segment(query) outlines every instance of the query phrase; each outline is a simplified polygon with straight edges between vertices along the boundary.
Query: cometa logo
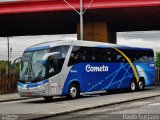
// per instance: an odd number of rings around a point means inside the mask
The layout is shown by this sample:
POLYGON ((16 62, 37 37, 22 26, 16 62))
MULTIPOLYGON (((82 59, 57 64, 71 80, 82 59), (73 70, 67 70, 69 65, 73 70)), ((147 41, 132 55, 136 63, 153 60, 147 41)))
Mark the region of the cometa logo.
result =
POLYGON ((108 71, 108 66, 102 65, 104 66, 92 66, 88 64, 87 66, 86 64, 86 71, 89 72, 104 72, 108 71))

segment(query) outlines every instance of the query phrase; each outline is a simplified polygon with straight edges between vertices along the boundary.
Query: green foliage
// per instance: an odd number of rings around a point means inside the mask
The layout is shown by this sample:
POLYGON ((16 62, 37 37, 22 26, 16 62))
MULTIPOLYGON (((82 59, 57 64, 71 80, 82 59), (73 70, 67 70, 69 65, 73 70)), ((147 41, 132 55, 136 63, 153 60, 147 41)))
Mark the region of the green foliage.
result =
MULTIPOLYGON (((6 74, 8 70, 7 71, 8 67, 7 64, 9 63, 6 61, 0 61, 0 75, 6 74)), ((19 64, 21 63, 18 62, 14 64, 14 70, 13 68, 14 73, 19 74, 19 64)))
POLYGON ((14 64, 14 72, 17 74, 19 74, 19 70, 20 66, 19 68, 20 62, 18 62, 14 64))
POLYGON ((0 61, 0 75, 7 73, 6 72, 6 62, 4 61, 0 61))
POLYGON ((156 67, 160 68, 160 52, 156 52, 155 57, 155 61, 156 67))

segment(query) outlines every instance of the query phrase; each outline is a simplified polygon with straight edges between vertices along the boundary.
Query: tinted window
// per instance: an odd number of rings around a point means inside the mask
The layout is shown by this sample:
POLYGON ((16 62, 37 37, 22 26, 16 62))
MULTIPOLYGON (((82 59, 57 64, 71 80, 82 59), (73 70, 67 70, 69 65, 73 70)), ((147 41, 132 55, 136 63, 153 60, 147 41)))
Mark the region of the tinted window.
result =
POLYGON ((49 58, 48 69, 48 75, 49 77, 59 73, 61 70, 66 56, 69 48, 69 46, 57 46, 59 47, 55 47, 51 48, 50 52, 59 52, 59 54, 54 55, 49 58))
POLYGON ((84 47, 73 47, 70 57, 68 65, 70 66, 77 63, 81 62, 85 62, 86 60, 86 48, 84 47))
POLYGON ((153 62, 154 60, 154 56, 153 58, 154 54, 153 56, 153 51, 144 51, 140 50, 142 51, 138 50, 122 50, 130 59, 132 62, 153 62))
POLYGON ((103 48, 87 47, 80 47, 74 46, 70 56, 70 60, 69 61, 68 66, 70 66, 77 63, 86 62, 126 62, 126 59, 119 53, 113 49, 109 48, 103 48))

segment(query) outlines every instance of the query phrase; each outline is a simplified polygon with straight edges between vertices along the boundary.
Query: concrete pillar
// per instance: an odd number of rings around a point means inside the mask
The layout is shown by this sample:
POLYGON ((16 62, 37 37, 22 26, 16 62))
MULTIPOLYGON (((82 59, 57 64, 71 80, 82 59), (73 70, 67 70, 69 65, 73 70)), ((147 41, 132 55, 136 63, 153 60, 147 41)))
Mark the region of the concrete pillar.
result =
MULTIPOLYGON (((116 41, 116 32, 114 32, 110 31, 110 30, 106 22, 87 22, 89 23, 84 23, 84 40, 94 41, 103 42, 112 43, 116 43, 117 39, 116 41)), ((77 26, 77 33, 78 39, 80 38, 79 35, 80 37, 79 33, 80 35, 79 23, 77 26)))

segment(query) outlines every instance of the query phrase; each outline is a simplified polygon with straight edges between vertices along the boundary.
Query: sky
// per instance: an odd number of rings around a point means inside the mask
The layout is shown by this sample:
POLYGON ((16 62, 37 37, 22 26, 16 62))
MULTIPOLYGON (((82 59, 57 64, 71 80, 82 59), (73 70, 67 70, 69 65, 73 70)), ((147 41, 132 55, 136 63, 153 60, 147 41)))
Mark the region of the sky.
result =
POLYGON ((120 32, 117 34, 118 38, 117 36, 118 41, 117 39, 117 44, 120 44, 130 46, 149 48, 155 49, 153 50, 156 51, 160 51, 160 31, 139 31, 135 32, 120 32))
MULTIPOLYGON (((130 46, 137 47, 145 47, 152 48, 156 51, 160 51, 160 31, 139 31, 137 32, 118 32, 117 35, 117 44, 130 46)), ((70 34, 66 35, 50 35, 32 36, 27 36, 11 37, 9 38, 10 48, 12 51, 10 55, 10 57, 12 60, 18 57, 20 57, 25 49, 26 48, 30 46, 35 44, 44 42, 48 41, 57 40, 75 40, 77 39, 77 35, 75 34, 70 34)), ((7 58, 7 38, 1 37, 0 38, 0 60, 6 60, 7 58)))

